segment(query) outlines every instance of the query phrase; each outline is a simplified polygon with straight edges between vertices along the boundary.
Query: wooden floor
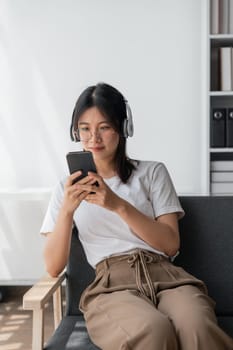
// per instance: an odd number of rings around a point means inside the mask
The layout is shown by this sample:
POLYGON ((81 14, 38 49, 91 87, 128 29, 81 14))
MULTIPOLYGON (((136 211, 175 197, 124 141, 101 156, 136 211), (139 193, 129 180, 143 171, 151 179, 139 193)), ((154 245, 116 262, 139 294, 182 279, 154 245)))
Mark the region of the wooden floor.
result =
MULTIPOLYGON (((29 289, 28 285, 27 287, 4 287, 5 295, 3 299, 0 303, 0 350, 32 350, 32 311, 27 311, 22 309, 22 300, 23 294, 29 289)), ((53 332, 53 323, 52 304, 48 303, 46 307, 45 316, 45 341, 50 337, 53 332)))

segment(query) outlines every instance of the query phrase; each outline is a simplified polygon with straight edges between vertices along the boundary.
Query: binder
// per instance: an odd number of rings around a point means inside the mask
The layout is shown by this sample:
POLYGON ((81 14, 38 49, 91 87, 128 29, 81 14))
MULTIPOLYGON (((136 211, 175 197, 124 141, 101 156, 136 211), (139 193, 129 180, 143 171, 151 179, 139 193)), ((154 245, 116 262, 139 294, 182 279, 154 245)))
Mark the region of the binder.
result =
POLYGON ((226 143, 225 137, 226 127, 226 108, 214 108, 212 109, 210 127, 211 133, 210 137, 211 143, 211 147, 225 147, 226 143))
POLYGON ((233 108, 228 108, 227 112, 226 125, 226 146, 229 147, 233 147, 233 108))

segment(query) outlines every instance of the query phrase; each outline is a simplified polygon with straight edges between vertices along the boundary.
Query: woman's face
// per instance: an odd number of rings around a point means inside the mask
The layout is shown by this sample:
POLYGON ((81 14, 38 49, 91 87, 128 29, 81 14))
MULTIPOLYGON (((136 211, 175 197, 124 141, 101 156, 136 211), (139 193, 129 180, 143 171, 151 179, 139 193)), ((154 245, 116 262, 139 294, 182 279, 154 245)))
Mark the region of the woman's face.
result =
POLYGON ((119 141, 119 134, 115 130, 107 119, 100 112, 96 107, 91 107, 84 112, 80 117, 78 123, 78 127, 80 139, 84 150, 91 151, 93 155, 95 161, 101 160, 112 161, 115 156, 119 141))

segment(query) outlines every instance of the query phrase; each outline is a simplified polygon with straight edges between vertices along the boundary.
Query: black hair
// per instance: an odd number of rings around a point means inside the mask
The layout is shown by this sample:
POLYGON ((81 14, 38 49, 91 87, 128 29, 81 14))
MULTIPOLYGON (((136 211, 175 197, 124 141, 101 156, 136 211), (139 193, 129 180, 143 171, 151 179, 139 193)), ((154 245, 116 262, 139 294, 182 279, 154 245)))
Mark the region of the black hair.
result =
POLYGON ((96 85, 90 86, 83 91, 79 97, 76 103, 72 118, 71 129, 71 137, 73 140, 72 130, 76 130, 78 125, 78 121, 81 115, 88 109, 92 107, 96 107, 107 119, 118 133, 120 135, 118 147, 116 151, 115 158, 116 170, 118 175, 124 184, 126 183, 135 168, 135 166, 132 161, 127 157, 126 150, 126 137, 124 137, 124 133, 123 128, 124 120, 127 119, 126 102, 124 97, 117 89, 112 86, 105 83, 99 83, 96 85))

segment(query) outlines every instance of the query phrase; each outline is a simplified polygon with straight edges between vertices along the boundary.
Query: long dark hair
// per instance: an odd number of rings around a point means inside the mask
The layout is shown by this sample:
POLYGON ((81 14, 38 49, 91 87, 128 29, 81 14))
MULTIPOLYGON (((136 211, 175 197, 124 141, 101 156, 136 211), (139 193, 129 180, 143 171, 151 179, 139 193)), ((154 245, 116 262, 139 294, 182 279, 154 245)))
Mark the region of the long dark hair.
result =
POLYGON ((127 117, 126 106, 126 101, 124 97, 117 89, 110 85, 103 83, 98 83, 97 85, 91 86, 85 89, 79 97, 76 103, 72 118, 71 129, 71 137, 73 140, 73 135, 72 131, 77 129, 79 117, 88 109, 92 107, 97 107, 100 112, 106 117, 120 136, 118 147, 116 151, 115 158, 116 170, 118 175, 124 184, 126 183, 135 168, 135 166, 131 160, 127 157, 126 150, 126 137, 124 136, 123 127, 124 121, 127 117))

